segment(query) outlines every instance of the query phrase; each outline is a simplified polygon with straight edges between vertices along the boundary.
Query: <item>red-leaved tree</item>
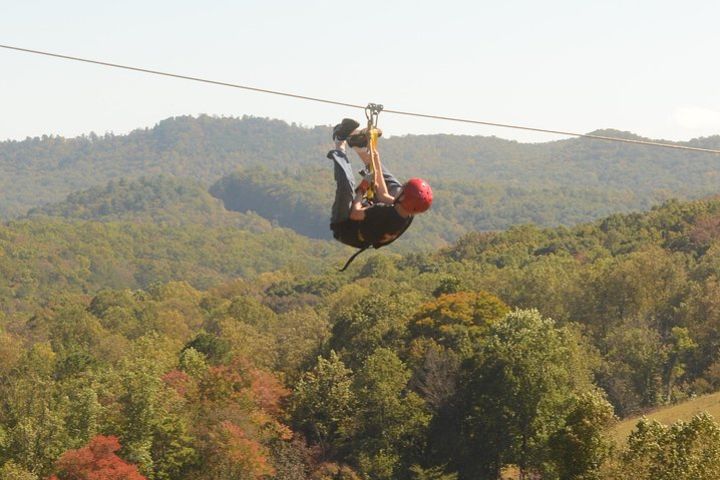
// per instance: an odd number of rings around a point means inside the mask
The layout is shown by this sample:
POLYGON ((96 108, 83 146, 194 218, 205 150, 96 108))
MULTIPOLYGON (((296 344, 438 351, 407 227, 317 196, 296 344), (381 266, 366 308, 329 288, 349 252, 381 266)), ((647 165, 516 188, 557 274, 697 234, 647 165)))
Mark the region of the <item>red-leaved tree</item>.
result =
POLYGON ((80 449, 65 452, 57 462, 57 473, 50 478, 50 480, 148 480, 140 474, 136 466, 126 462, 114 453, 122 447, 115 436, 95 436, 88 445, 80 449))

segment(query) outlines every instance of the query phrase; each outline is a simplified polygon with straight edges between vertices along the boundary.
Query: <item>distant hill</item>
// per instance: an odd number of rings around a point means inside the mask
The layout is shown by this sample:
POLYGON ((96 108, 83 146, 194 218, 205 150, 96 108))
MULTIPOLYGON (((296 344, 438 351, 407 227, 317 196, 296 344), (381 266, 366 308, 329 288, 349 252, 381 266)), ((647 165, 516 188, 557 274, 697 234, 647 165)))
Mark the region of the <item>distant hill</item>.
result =
MULTIPOLYGON (((417 218, 413 226, 393 248, 427 250, 447 245, 467 233, 476 231, 503 230, 514 225, 531 223, 542 226, 572 225, 617 212, 626 212, 632 208, 647 209, 666 198, 660 193, 643 196, 627 191, 604 190, 600 188, 559 188, 532 186, 521 187, 491 184, 469 180, 449 180, 439 179, 432 184, 435 198, 431 211, 417 218)), ((312 238, 330 239, 329 216, 334 193, 334 183, 329 169, 308 168, 299 173, 276 173, 263 168, 237 171, 219 180, 209 189, 212 195, 222 200, 227 209, 242 212, 254 212, 280 225, 312 238)))
MULTIPOLYGON (((310 166, 301 172, 273 172, 264 167, 239 170, 220 179, 208 189, 195 181, 163 176, 111 180, 106 185, 72 193, 63 201, 31 209, 25 218, 50 217, 107 222, 129 222, 171 226, 194 224, 215 227, 230 226, 257 233, 268 232, 273 225, 289 228, 307 237, 326 240, 331 238, 328 226, 329 210, 333 195, 333 182, 329 170, 310 166)), ((417 219, 416 224, 392 249, 397 251, 431 250, 451 243, 463 234, 478 230, 501 230, 517 224, 533 223, 540 225, 574 224, 586 220, 588 216, 623 211, 632 194, 614 196, 602 191, 584 190, 521 189, 455 181, 438 181, 434 186, 437 200, 429 213, 417 219)))
POLYGON ((81 220, 146 222, 166 226, 175 226, 187 224, 194 224, 219 227, 224 226, 233 226, 256 232, 268 232, 271 228, 270 222, 257 215, 239 213, 226 210, 221 201, 209 194, 206 188, 193 181, 161 176, 131 180, 122 179, 110 181, 107 185, 73 193, 61 202, 31 209, 28 213, 27 218, 47 216, 81 220))
MULTIPOLYGON (((224 200, 228 208, 242 212, 251 211, 313 237, 327 238, 327 212, 332 202, 331 164, 324 156, 330 146, 330 126, 307 128, 275 120, 247 117, 240 118, 192 117, 169 118, 148 129, 136 130, 127 135, 90 135, 76 138, 46 137, 0 142, 0 218, 17 218, 33 208, 62 201, 68 194, 94 187, 106 188, 109 181, 132 180, 160 175, 190 180, 204 188, 214 185, 215 194, 224 200), (302 219, 300 227, 291 219, 302 219), (242 180, 234 173, 240 168, 242 180)), ((417 245, 438 246, 472 230, 492 230, 530 221, 543 226, 568 225, 591 220, 610 214, 648 208, 669 198, 698 198, 720 190, 720 158, 713 155, 582 139, 563 140, 537 144, 523 144, 493 137, 442 135, 413 135, 381 139, 380 150, 387 166, 401 178, 420 176, 427 178, 436 189, 436 208, 407 237, 417 245)), ((720 148, 720 135, 687 142, 697 146, 720 148)), ((594 133, 639 138, 627 132, 605 130, 594 133)), ((53 206, 47 213, 66 215, 53 206)))
POLYGON ((246 117, 241 119, 202 117, 181 117, 164 120, 151 129, 138 129, 127 135, 90 135, 70 139, 46 136, 18 141, 0 142, 0 216, 8 217, 25 213, 29 208, 60 201, 72 192, 106 184, 111 179, 136 178, 161 174, 192 179, 204 184, 209 184, 240 166, 269 164, 282 168, 311 164, 324 157, 329 131, 327 127, 303 128, 280 121, 246 117))

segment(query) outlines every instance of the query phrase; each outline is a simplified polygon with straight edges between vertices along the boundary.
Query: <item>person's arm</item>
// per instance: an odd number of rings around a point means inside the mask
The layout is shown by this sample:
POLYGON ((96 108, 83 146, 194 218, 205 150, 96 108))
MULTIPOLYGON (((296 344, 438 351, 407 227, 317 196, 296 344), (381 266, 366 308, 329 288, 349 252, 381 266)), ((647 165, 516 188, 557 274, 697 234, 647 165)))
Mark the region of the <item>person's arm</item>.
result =
POLYGON ((375 192, 377 201, 382 203, 391 204, 395 203, 395 198, 389 192, 384 177, 379 153, 376 149, 373 156, 374 182, 376 190, 375 192))
POLYGON ((391 204, 395 203, 395 198, 389 192, 383 175, 379 152, 375 151, 373 156, 368 150, 355 149, 356 151, 361 158, 366 164, 371 163, 374 173, 373 181, 375 188, 375 201, 380 203, 391 204))

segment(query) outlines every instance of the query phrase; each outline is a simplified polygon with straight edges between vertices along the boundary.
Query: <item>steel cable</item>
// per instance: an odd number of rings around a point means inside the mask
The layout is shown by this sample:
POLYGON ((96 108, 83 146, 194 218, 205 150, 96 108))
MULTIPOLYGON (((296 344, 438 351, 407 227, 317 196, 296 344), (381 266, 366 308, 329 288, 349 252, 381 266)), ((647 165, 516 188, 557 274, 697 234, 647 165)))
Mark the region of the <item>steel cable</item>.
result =
MULTIPOLYGON (((0 48, 69 60, 163 76, 228 87, 322 103, 361 109, 365 109, 365 105, 360 105, 285 92, 190 76, 131 66, 84 58, 0 44, 0 48)), ((680 150, 720 154, 720 150, 645 140, 641 140, 607 136, 531 127, 446 116, 387 109, 383 109, 385 113, 431 119, 457 122, 553 134, 567 136, 650 146, 669 148, 680 150)))

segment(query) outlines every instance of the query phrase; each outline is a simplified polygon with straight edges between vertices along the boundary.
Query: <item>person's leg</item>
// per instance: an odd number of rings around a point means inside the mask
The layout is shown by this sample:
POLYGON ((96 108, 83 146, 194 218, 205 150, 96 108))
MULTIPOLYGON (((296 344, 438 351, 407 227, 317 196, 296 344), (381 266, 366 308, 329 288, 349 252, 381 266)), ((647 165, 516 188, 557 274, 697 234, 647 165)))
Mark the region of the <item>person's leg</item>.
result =
MULTIPOLYGON (((402 186, 402 185, 393 174, 382 165, 382 172, 389 194, 393 196, 397 196, 402 186)), ((372 175, 370 175, 370 166, 371 158, 367 149, 353 147, 353 149, 364 163, 365 167, 360 173, 368 182, 372 183, 373 179, 372 175)))
POLYGON ((334 174, 336 185, 335 199, 332 207, 331 216, 331 224, 342 222, 349 219, 350 209, 354 195, 355 185, 354 175, 352 171, 350 162, 347 157, 344 151, 340 149, 334 149, 329 152, 327 157, 333 161, 334 167, 334 174))

